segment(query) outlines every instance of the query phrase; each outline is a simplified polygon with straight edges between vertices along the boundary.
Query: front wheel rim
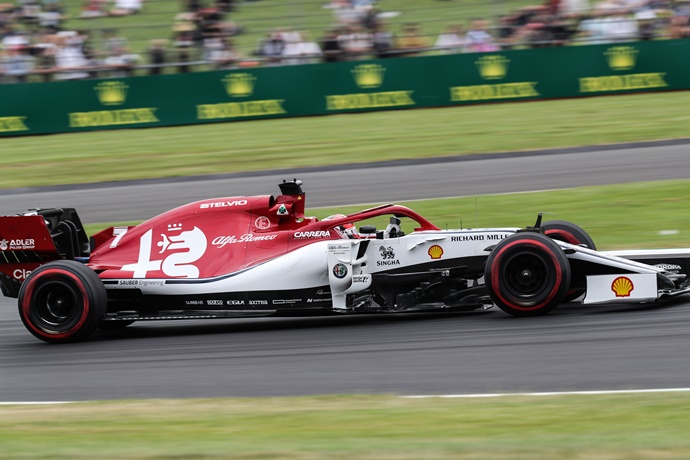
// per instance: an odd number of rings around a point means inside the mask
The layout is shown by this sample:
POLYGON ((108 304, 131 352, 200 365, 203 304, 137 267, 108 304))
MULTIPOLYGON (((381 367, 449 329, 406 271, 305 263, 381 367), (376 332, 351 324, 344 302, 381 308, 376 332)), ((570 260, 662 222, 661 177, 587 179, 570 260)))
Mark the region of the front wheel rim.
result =
POLYGON ((504 273, 505 285, 510 294, 519 298, 531 298, 539 294, 544 291, 548 284, 548 275, 549 271, 545 260, 541 257, 532 253, 523 252, 513 256, 507 261, 503 270, 504 273))

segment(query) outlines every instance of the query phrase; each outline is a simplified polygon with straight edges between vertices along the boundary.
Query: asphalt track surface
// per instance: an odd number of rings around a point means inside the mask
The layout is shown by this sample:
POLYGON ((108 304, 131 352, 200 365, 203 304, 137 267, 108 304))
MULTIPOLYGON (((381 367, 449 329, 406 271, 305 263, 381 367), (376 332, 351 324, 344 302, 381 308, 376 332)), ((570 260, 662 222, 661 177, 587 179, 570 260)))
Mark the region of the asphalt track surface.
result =
MULTIPOLYGON (((690 300, 650 306, 563 306, 546 317, 517 319, 498 311, 455 314, 417 314, 303 318, 281 318, 137 323, 121 331, 99 332, 89 342, 54 346, 38 341, 21 326, 14 299, 0 299, 0 401, 64 401, 131 398, 300 395, 354 393, 443 394, 639 389, 686 387, 690 377, 690 300)), ((387 167, 314 171, 297 175, 305 181, 310 206, 478 194, 690 177, 685 145, 673 145, 626 149, 550 153, 387 167)), ((219 178, 209 182, 189 180, 118 187, 5 194, 0 197, 0 209, 8 211, 35 206, 76 206, 88 222, 141 219, 192 199, 238 194, 275 193, 275 181, 285 175, 273 172, 249 177, 219 178)))

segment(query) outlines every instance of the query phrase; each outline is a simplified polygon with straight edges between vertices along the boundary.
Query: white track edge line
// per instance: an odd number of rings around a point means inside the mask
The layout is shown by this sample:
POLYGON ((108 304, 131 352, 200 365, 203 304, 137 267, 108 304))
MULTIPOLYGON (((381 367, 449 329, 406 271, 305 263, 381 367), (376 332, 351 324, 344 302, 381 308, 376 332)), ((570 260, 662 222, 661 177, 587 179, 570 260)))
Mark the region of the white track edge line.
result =
POLYGON ((81 401, 39 401, 35 402, 27 401, 22 401, 20 402, 0 402, 0 406, 19 405, 50 405, 69 404, 73 404, 81 401))
POLYGON ((414 399, 433 398, 482 398, 505 397, 529 397, 552 396, 579 395, 605 395, 628 394, 660 393, 675 392, 690 392, 690 388, 666 388, 662 389, 642 389, 620 390, 602 390, 580 391, 546 392, 507 393, 466 394, 450 394, 428 395, 413 395, 401 396, 404 398, 414 399))
MULTIPOLYGON (((628 394, 662 393, 679 392, 690 392, 690 387, 687 388, 638 389, 624 390, 599 390, 577 391, 549 392, 502 393, 466 394, 450 394, 428 395, 402 395, 401 398, 412 399, 437 398, 482 398, 505 397, 529 397, 552 396, 583 395, 605 395, 628 394)), ((0 406, 17 405, 48 405, 69 404, 88 403, 94 401, 47 401, 31 402, 24 401, 22 402, 0 402, 0 406)))

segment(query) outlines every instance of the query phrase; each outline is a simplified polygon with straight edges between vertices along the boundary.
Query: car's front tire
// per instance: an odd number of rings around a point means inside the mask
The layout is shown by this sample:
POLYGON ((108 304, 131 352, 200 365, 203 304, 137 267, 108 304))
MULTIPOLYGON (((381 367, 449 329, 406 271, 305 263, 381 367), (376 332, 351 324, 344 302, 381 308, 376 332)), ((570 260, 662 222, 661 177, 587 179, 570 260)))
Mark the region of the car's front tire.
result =
POLYGON ((561 303, 568 290, 570 283, 570 267, 565 252, 550 238, 539 233, 523 232, 505 239, 494 248, 488 257, 485 268, 485 281, 489 294, 496 305, 507 313, 516 316, 536 316, 548 313, 561 303))
POLYGON ((96 330, 106 311, 107 303, 107 295, 103 283, 95 272, 79 262, 68 260, 61 260, 45 264, 33 271, 21 286, 18 300, 20 317, 25 326, 34 336, 48 343, 62 343, 78 341, 87 337, 96 330))

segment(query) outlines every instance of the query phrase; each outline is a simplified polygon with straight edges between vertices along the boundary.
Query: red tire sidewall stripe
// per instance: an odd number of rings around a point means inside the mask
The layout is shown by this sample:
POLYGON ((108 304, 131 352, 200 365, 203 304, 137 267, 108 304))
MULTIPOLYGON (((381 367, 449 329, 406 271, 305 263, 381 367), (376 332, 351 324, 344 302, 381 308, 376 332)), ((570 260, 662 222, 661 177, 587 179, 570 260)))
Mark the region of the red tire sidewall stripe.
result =
POLYGON ((31 299, 33 294, 35 282, 36 278, 31 279, 24 294, 22 305, 22 311, 27 323, 33 331, 44 337, 59 339, 66 338, 75 333, 80 329, 82 325, 86 322, 90 308, 88 297, 84 287, 82 280, 72 273, 61 269, 49 269, 39 273, 38 277, 54 275, 66 276, 74 280, 78 285, 84 300, 82 315, 77 324, 67 331, 59 334, 49 334, 34 325, 30 318, 31 299))
POLYGON ((561 267, 551 248, 539 241, 527 240, 518 240, 505 245, 500 249, 493 261, 491 278, 492 288, 500 285, 500 270, 493 270, 493 267, 499 262, 502 255, 506 250, 517 244, 524 244, 538 247, 546 251, 553 261, 556 268, 556 281, 554 287, 543 302, 537 305, 530 307, 525 307, 517 306, 505 299, 501 294, 499 290, 491 289, 499 298, 503 303, 517 310, 524 311, 532 311, 544 307, 547 303, 551 301, 556 294, 560 286, 562 278, 562 272, 561 267))
POLYGON ((583 242, 579 240, 576 236, 569 232, 564 230, 555 229, 545 231, 545 235, 555 239, 560 239, 570 244, 577 245, 583 243, 583 242))

